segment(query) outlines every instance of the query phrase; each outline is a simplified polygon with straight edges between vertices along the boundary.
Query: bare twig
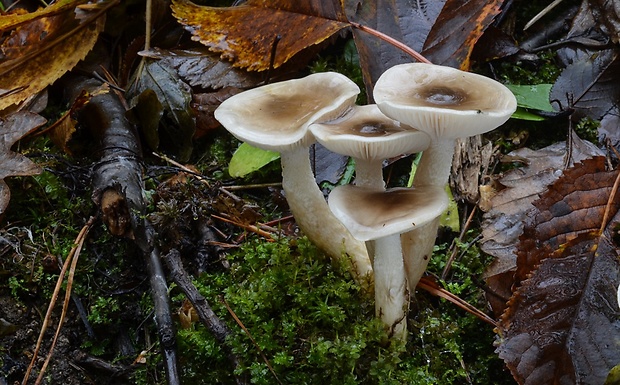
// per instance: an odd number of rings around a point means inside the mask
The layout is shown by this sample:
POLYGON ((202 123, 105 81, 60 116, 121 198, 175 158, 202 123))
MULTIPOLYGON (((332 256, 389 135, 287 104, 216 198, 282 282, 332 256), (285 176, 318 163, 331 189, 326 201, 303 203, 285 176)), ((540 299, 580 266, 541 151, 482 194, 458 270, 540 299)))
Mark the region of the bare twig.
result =
POLYGON ((425 290, 432 294, 445 299, 477 317, 483 321, 495 327, 497 326, 497 322, 486 314, 467 302, 457 296, 442 288, 433 281, 427 277, 422 277, 417 286, 417 287, 425 290))
POLYGON ((212 214, 211 217, 215 218, 224 222, 232 224, 242 228, 248 231, 253 232, 267 239, 267 241, 272 242, 274 241, 272 234, 259 228, 259 227, 253 225, 245 224, 233 220, 219 215, 212 214))
POLYGON ((26 385, 38 354, 42 343, 43 337, 46 331, 50 321, 52 312, 55 305, 67 271, 70 267, 64 303, 61 315, 51 347, 49 352, 37 379, 36 384, 40 383, 51 358, 58 336, 62 327, 68 306, 76 266, 83 243, 87 234, 96 219, 92 216, 87 223, 83 226, 76 239, 75 245, 70 251, 63 265, 46 313, 31 361, 28 367, 25 376, 21 384, 26 385))
POLYGON ((469 227, 477 210, 477 206, 475 205, 462 228, 458 238, 454 240, 450 248, 451 251, 450 256, 442 272, 441 277, 442 280, 445 280, 451 268, 451 266, 455 259, 458 251, 457 243, 461 242, 469 227))
MULTIPOLYGON (((171 279, 178 285, 192 304, 201 322, 213 335, 228 353, 228 357, 235 369, 239 366, 239 360, 230 350, 227 346, 226 342, 226 338, 231 332, 224 322, 221 321, 218 316, 214 313, 206 299, 198 290, 189 277, 182 264, 178 250, 173 249, 163 257, 170 272, 171 279)), ((236 378, 238 384, 247 384, 247 380, 243 375, 236 378)))
POLYGON ((412 57, 419 62, 430 64, 433 64, 422 55, 413 49, 409 47, 405 44, 381 32, 367 26, 354 22, 350 22, 351 26, 381 39, 406 53, 412 57))
POLYGON ((221 301, 225 306, 235 321, 242 329, 250 339, 255 346, 258 350, 260 355, 270 371, 274 376, 277 382, 281 385, 283 384, 275 372, 268 359, 258 344, 252 336, 250 332, 232 309, 225 299, 221 296, 221 301))

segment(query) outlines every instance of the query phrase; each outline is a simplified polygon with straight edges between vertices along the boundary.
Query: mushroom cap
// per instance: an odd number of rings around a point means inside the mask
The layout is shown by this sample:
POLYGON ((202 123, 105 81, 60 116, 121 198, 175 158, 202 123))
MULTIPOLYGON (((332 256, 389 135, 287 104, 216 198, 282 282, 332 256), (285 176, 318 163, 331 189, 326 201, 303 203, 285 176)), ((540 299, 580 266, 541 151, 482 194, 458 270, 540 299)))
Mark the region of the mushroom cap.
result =
POLYGON ((448 67, 423 63, 408 63, 394 66, 383 73, 377 81, 373 93, 375 101, 384 114, 403 123, 426 132, 434 138, 453 139, 481 134, 492 130, 508 120, 517 107, 516 98, 508 88, 496 81, 483 76, 448 67))
POLYGON ((308 145, 314 141, 306 126, 320 119, 326 120, 333 119, 342 114, 355 103, 356 98, 360 91, 358 86, 345 76, 334 72, 323 72, 309 75, 303 78, 290 80, 269 84, 236 94, 223 102, 215 111, 215 117, 229 132, 242 141, 259 148, 281 152, 287 148, 297 145, 308 145))
POLYGON ((430 144, 430 137, 425 133, 403 124, 384 115, 375 104, 362 106, 355 106, 344 115, 334 120, 322 123, 313 123, 309 128, 316 140, 331 151, 356 158, 367 159, 371 161, 394 157, 402 154, 419 152, 427 148, 430 144))
POLYGON ((441 215, 448 208, 448 197, 442 186, 421 186, 417 188, 396 188, 385 190, 379 190, 350 185, 336 187, 330 194, 328 202, 330 208, 334 214, 352 234, 356 238, 363 241, 367 241, 405 232, 429 222, 441 215))

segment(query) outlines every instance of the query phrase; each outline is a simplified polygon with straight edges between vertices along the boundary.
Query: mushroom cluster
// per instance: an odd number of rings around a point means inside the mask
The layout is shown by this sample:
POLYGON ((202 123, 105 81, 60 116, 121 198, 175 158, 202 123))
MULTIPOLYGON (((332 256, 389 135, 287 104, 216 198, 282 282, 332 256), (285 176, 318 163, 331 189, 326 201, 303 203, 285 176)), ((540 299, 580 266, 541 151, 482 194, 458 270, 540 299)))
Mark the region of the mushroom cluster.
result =
POLYGON ((309 239, 333 258, 351 257, 354 275, 360 280, 374 276, 375 308, 391 336, 405 338, 409 296, 426 268, 434 243, 441 213, 448 207, 446 188, 456 139, 487 132, 504 123, 516 109, 516 99, 506 87, 491 79, 451 68, 421 63, 412 63, 391 67, 377 81, 374 91, 375 105, 357 106, 354 101, 360 89, 343 75, 331 72, 314 74, 303 78, 266 85, 236 95, 226 100, 215 112, 216 119, 237 138, 257 147, 281 152, 283 187, 292 212, 299 226, 309 239), (337 186, 330 194, 327 203, 316 183, 310 166, 308 148, 316 140, 331 151, 352 157, 356 165, 355 185, 337 186), (382 171, 383 161, 396 155, 423 152, 412 187, 386 189, 382 171))

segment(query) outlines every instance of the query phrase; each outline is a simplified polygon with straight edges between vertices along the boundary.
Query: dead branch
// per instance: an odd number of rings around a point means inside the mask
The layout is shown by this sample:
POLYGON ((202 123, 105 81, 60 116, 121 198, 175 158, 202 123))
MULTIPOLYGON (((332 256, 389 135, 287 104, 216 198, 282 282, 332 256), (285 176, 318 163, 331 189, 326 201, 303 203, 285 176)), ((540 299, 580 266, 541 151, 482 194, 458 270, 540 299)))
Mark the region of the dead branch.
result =
MULTIPOLYGON (((213 335, 218 342, 226 349, 226 338, 231 332, 224 322, 214 313, 205 297, 201 294, 192 282, 182 264, 179 251, 171 248, 170 252, 163 256, 170 273, 172 279, 184 293, 192 304, 200 320, 203 324, 213 335)), ((228 349, 227 355, 234 368, 239 367, 239 359, 228 349)), ((248 384, 246 376, 237 376, 236 379, 237 384, 248 384)))
POLYGON ((100 208, 103 220, 112 234, 133 239, 143 253, 149 276, 155 312, 155 319, 160 339, 168 383, 172 385, 180 384, 180 379, 178 374, 175 332, 171 314, 165 277, 159 258, 159 251, 154 242, 155 232, 144 216, 145 208, 142 179, 141 150, 136 129, 125 117, 126 110, 121 100, 115 93, 101 89, 101 83, 93 79, 79 78, 70 85, 70 94, 77 95, 84 89, 93 95, 89 102, 80 112, 79 121, 88 127, 96 140, 99 160, 94 169, 93 182, 93 200, 100 208))

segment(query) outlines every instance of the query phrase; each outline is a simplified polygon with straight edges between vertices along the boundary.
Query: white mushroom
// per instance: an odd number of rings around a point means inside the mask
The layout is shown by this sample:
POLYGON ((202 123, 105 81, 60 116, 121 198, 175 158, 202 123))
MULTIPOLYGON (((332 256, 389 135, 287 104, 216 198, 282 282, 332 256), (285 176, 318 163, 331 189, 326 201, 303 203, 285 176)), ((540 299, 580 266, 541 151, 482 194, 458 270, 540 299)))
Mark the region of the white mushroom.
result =
POLYGON ((403 154, 420 152, 428 147, 430 143, 430 137, 425 133, 405 125, 384 115, 375 104, 362 106, 355 106, 345 115, 332 121, 312 124, 309 128, 318 142, 333 152, 354 158, 356 174, 355 184, 359 186, 381 189, 385 187, 382 171, 383 160, 403 154))
POLYGON ((400 239, 400 234, 427 223, 435 219, 447 208, 448 202, 447 196, 442 187, 432 186, 424 186, 416 189, 400 188, 379 191, 375 189, 350 185, 336 187, 329 196, 329 206, 336 216, 351 232, 356 238, 365 241, 374 241, 375 313, 384 323, 390 335, 402 339, 406 338, 406 318, 409 301, 409 292, 404 267, 400 239))
POLYGON ((353 105, 359 90, 356 84, 341 74, 329 72, 313 74, 303 78, 269 84, 237 94, 223 102, 215 111, 215 117, 226 129, 239 139, 259 148, 280 152, 283 178, 283 187, 291 210, 300 228, 314 243, 334 259, 340 259, 345 253, 350 256, 354 275, 357 279, 362 281, 370 276, 372 271, 368 255, 363 243, 353 238, 343 225, 333 217, 321 192, 315 182, 311 167, 308 148, 315 141, 308 129, 308 125, 317 121, 334 119, 343 114, 353 105))
MULTIPOLYGON (((456 138, 461 138, 484 133, 492 130, 504 123, 516 109, 516 99, 509 89, 498 82, 483 76, 458 70, 453 68, 421 63, 413 63, 394 66, 383 73, 376 83, 373 94, 375 101, 383 113, 394 119, 428 133, 431 137, 431 145, 423 154, 414 179, 414 187, 430 185, 443 187, 448 182, 456 138)), ((434 223, 418 229, 405 237, 404 244, 407 249, 405 260, 408 270, 409 284, 414 288, 426 267, 431 254, 439 222, 437 219, 434 223)))

